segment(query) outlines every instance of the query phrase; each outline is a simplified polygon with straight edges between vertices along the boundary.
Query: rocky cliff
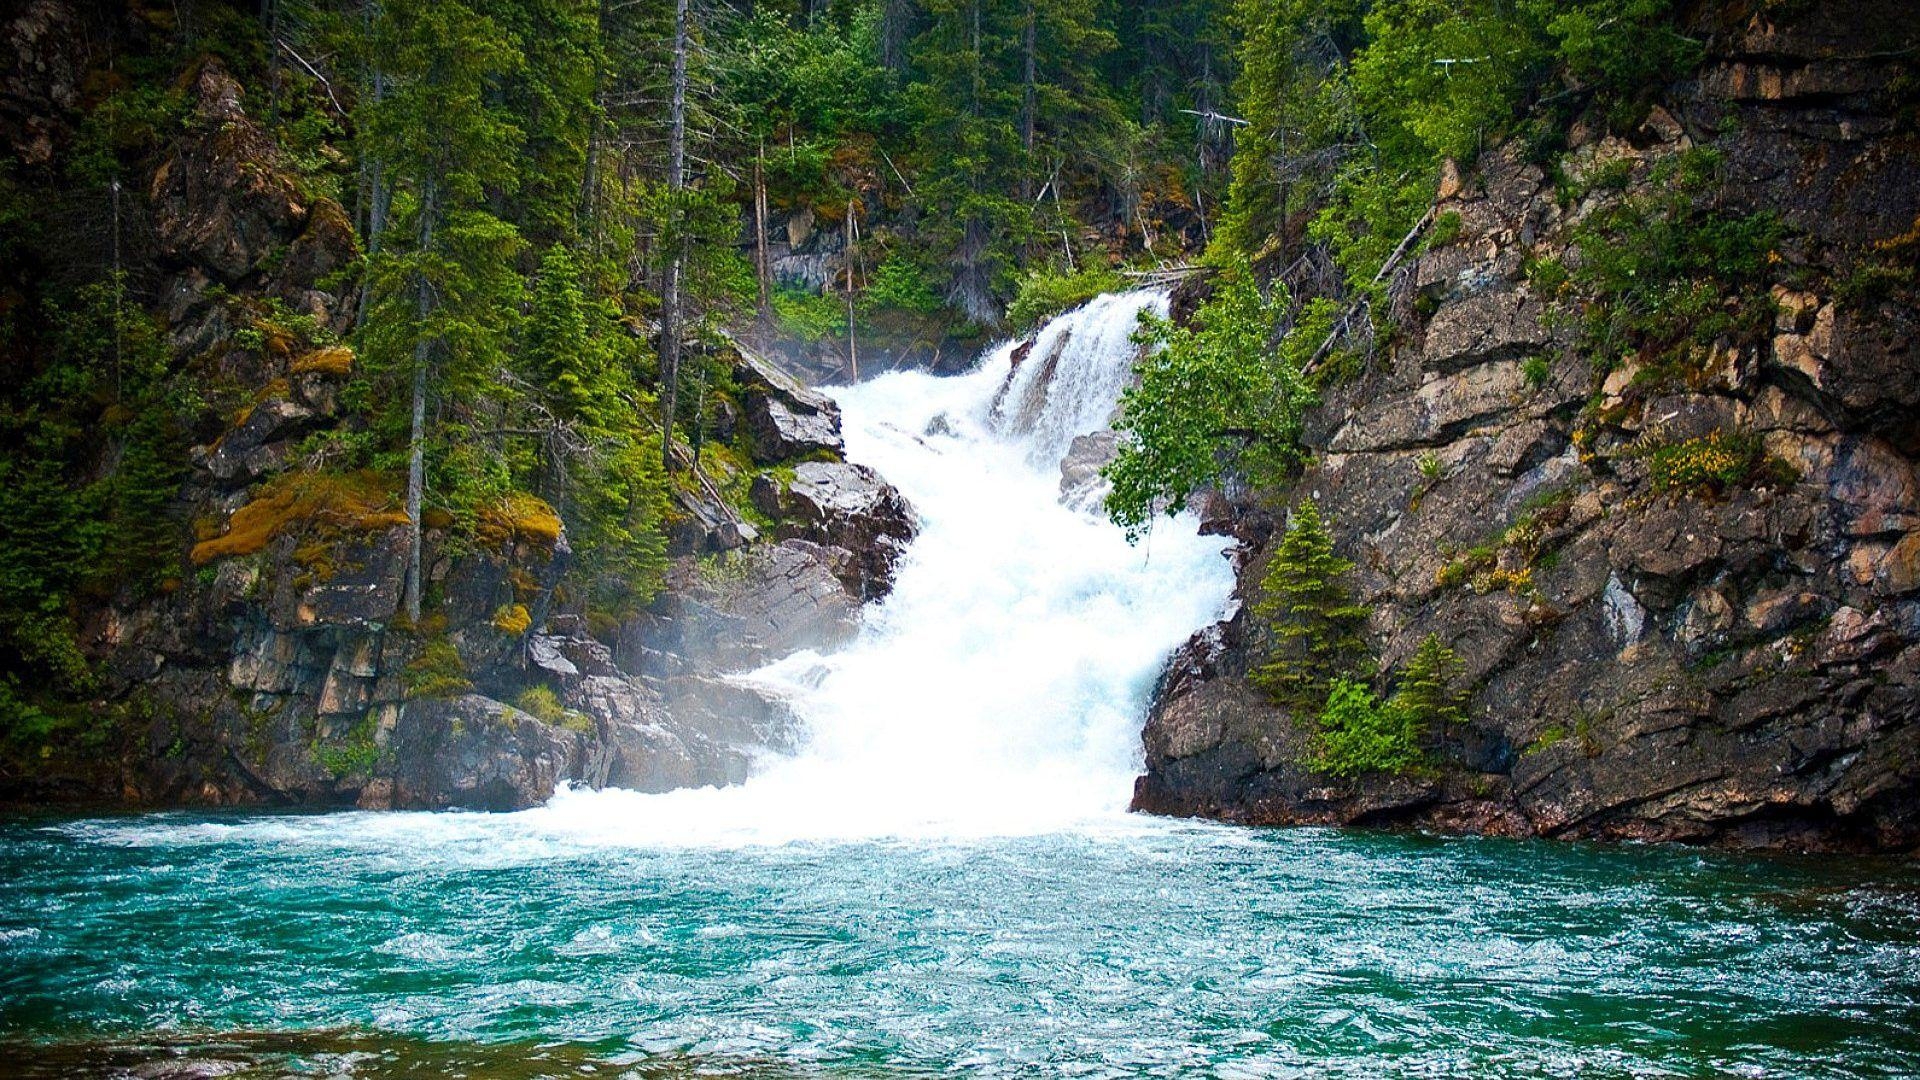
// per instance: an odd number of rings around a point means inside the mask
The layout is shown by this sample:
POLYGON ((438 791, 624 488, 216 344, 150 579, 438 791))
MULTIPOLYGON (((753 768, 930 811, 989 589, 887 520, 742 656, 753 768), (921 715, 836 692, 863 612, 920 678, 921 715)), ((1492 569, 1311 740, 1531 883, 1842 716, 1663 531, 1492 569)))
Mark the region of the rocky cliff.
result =
MULTIPOLYGON (((878 475, 840 460, 839 414, 833 403, 742 348, 733 355, 740 443, 751 450, 732 501, 695 469, 671 493, 668 586, 651 608, 617 625, 593 624, 566 604, 574 555, 559 516, 535 498, 504 502, 466 530, 424 517, 428 616, 413 626, 401 615, 409 523, 381 478, 301 469, 304 439, 366 423, 343 398, 357 359, 350 348, 313 342, 317 328, 344 337, 356 321, 358 239, 340 205, 315 195, 248 111, 245 90, 218 59, 204 59, 182 78, 190 114, 128 199, 122 239, 150 289, 168 363, 235 407, 202 417, 171 513, 195 522, 188 576, 89 600, 80 639, 98 679, 89 736, 0 753, 0 800, 507 809, 544 801, 561 782, 652 790, 740 782, 753 755, 794 737, 784 703, 734 675, 797 649, 828 646, 851 635, 860 605, 887 592, 894 558, 915 528, 912 508, 878 475), (759 471, 755 515, 744 507, 746 481, 759 471)), ((60 29, 71 9, 41 2, 15 22, 17 49, 5 83, 5 131, 27 169, 56 159, 72 133, 60 130, 83 61, 60 29)))
MULTIPOLYGON (((1243 539, 1242 597, 1256 589, 1289 506, 1316 499, 1354 573, 1384 670, 1400 667, 1429 633, 1459 652, 1472 690, 1469 721, 1428 735, 1429 768, 1338 781, 1307 767, 1316 722, 1275 708, 1246 682, 1262 633, 1245 611, 1195 637, 1170 663, 1145 732, 1147 768, 1134 797, 1137 809, 1253 823, 1395 824, 1505 834, 1669 840, 1783 848, 1911 849, 1920 844, 1920 376, 1913 265, 1920 248, 1920 140, 1914 95, 1915 20, 1892 5, 1825 4, 1719 31, 1699 73, 1624 137, 1576 126, 1557 172, 1511 147, 1442 182, 1428 246, 1396 285, 1403 304, 1395 345, 1326 395, 1311 424, 1312 463, 1289 489, 1218 514, 1243 539), (1777 226, 1755 278, 1713 281, 1726 317, 1681 346, 1596 355, 1596 321, 1618 313, 1596 289, 1595 237, 1679 191, 1689 165, 1707 163, 1724 178, 1721 218, 1777 226)), ((1623 249, 1664 240, 1614 232, 1623 249)))

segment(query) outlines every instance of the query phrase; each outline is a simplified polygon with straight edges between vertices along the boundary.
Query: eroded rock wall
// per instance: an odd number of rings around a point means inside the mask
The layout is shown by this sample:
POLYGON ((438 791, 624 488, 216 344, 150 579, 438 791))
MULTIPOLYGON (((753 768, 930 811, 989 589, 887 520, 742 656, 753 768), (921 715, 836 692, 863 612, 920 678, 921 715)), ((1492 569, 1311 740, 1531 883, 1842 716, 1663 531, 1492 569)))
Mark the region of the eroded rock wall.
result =
POLYGON ((1571 197, 1542 169, 1505 150, 1442 185, 1437 211, 1459 216, 1459 235, 1422 255, 1403 283, 1417 295, 1399 342, 1356 381, 1331 391, 1312 422, 1313 464, 1289 491, 1211 515, 1247 539, 1241 593, 1250 597, 1267 565, 1273 521, 1301 499, 1317 500, 1355 572, 1384 668, 1398 667, 1430 633, 1460 652, 1472 690, 1470 722, 1431 737, 1432 770, 1338 781, 1307 768, 1315 722, 1279 711, 1246 684, 1260 636, 1245 612, 1197 636, 1171 662, 1145 733, 1147 771, 1135 792, 1137 809, 1259 823, 1405 824, 1498 833, 1712 842, 1738 846, 1912 850, 1920 840, 1920 359, 1912 345, 1920 320, 1910 289, 1872 294, 1849 284, 1920 226, 1920 142, 1911 93, 1914 19, 1888 5, 1820 4, 1779 25, 1756 21, 1720 38, 1706 67, 1627 139, 1576 129, 1566 175, 1624 178, 1571 197), (1774 210, 1786 228, 1773 262, 1777 317, 1756 342, 1726 340, 1682 379, 1648 377, 1630 361, 1607 370, 1581 349, 1573 298, 1545 294, 1526 267, 1570 257, 1570 235, 1583 219, 1665 183, 1655 164, 1697 145, 1717 150, 1742 211, 1774 210), (1651 477, 1650 452, 1720 432, 1757 438, 1773 468, 1716 491, 1662 486, 1651 477))

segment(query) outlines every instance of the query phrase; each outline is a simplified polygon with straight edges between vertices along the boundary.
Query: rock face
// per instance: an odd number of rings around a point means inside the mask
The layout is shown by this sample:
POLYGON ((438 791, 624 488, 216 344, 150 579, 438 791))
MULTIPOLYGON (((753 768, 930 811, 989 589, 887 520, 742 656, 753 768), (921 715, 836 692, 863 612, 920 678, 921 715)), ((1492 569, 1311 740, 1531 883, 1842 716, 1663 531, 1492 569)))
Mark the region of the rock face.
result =
POLYGON ((560 781, 583 779, 587 740, 583 735, 554 727, 490 698, 470 694, 450 699, 413 701, 403 708, 385 746, 397 763, 390 774, 371 781, 362 791, 358 803, 366 809, 442 809, 452 807, 486 810, 513 810, 549 799, 560 781))
MULTIPOLYGON (((1920 843, 1920 360, 1910 345, 1920 321, 1911 292, 1862 297, 1837 283, 1920 221, 1920 136, 1878 96, 1891 76, 1871 4, 1851 14, 1828 5, 1820 17, 1750 29, 1630 141, 1577 134, 1567 171, 1629 170, 1626 191, 1596 190, 1564 206, 1543 171, 1499 153, 1442 199, 1463 229, 1405 272, 1428 314, 1360 381, 1332 390, 1310 425, 1317 456, 1288 498, 1317 501, 1355 575, 1385 669, 1398 668, 1429 633, 1458 650, 1472 688, 1469 722, 1431 736, 1432 771, 1339 781, 1306 768, 1315 721, 1279 711, 1246 684, 1255 634, 1244 613, 1197 636, 1171 660, 1145 731, 1147 770, 1135 789, 1137 809, 1256 823, 1404 824, 1495 833, 1688 841, 1759 847, 1912 850, 1920 843), (1654 160, 1710 141, 1753 209, 1776 208, 1786 226, 1771 338, 1721 341, 1686 380, 1625 366, 1602 377, 1578 348, 1576 319, 1548 315, 1557 298, 1539 295, 1522 265, 1565 255, 1571 228, 1598 208, 1651 191, 1654 160), (1718 435, 1752 438, 1765 465, 1718 490, 1655 483, 1651 453, 1718 435)), ((1272 545, 1248 527, 1241 593, 1253 595, 1272 545)))
POLYGON ((741 390, 744 427, 752 446, 754 458, 765 465, 818 454, 841 455, 844 451, 838 406, 824 395, 808 389, 770 363, 741 347, 733 375, 741 390))
POLYGON ((806 462, 795 467, 793 480, 782 483, 764 476, 755 481, 750 498, 761 511, 781 522, 775 533, 783 539, 802 539, 854 553, 856 558, 836 571, 848 588, 864 599, 877 599, 891 590, 895 562, 917 531, 914 513, 902 495, 870 468, 856 464, 806 462))
POLYGON ((695 567, 680 566, 663 599, 623 636, 618 662, 627 670, 664 678, 707 671, 746 671, 800 650, 832 648, 851 639, 857 629, 860 600, 841 580, 852 573, 855 557, 847 550, 791 539, 749 551, 724 575, 703 576, 695 567))

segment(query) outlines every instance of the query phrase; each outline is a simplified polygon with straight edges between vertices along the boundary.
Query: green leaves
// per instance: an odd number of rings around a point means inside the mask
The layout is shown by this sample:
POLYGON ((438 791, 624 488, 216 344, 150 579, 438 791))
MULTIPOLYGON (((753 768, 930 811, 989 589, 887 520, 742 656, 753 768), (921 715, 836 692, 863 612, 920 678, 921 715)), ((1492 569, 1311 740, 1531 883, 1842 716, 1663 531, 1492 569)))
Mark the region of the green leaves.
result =
POLYGON ((1012 327, 1021 332, 1030 331, 1051 318, 1085 303, 1103 293, 1117 291, 1125 286, 1120 275, 1103 266, 1088 264, 1072 272, 1064 272, 1050 265, 1032 268, 1021 280, 1017 294, 1008 309, 1008 320, 1012 327))
POLYGON ((1284 293, 1263 297, 1248 266, 1242 261, 1222 274, 1213 296, 1196 311, 1191 328, 1158 319, 1145 319, 1139 336, 1144 352, 1135 365, 1139 383, 1123 395, 1117 429, 1125 435, 1117 456, 1102 473, 1114 487, 1105 504, 1109 517, 1138 540, 1156 513, 1178 514, 1191 494, 1219 483, 1230 471, 1241 471, 1257 482, 1270 482, 1298 463, 1300 422, 1315 395, 1290 358, 1269 345, 1284 308, 1284 293))
POLYGON ((1455 686, 1462 665, 1456 653, 1429 634, 1403 672, 1392 698, 1381 703, 1365 682, 1347 678, 1334 678, 1317 720, 1318 729, 1309 766, 1324 773, 1348 778, 1372 772, 1395 774, 1417 769, 1430 760, 1424 744, 1438 731, 1463 720, 1462 695, 1455 686))
POLYGON ((1308 766, 1336 777, 1349 778, 1369 773, 1401 773, 1419 766, 1425 759, 1410 712, 1395 701, 1381 703, 1365 682, 1341 678, 1332 682, 1325 705, 1317 717, 1318 729, 1308 766))

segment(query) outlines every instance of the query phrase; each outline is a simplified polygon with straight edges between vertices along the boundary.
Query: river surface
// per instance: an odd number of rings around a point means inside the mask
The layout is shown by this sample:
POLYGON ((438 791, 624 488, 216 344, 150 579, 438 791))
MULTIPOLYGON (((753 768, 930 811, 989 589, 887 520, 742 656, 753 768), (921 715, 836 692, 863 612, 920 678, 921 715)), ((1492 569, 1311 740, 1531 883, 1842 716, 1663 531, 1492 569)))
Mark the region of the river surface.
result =
POLYGON ((1025 359, 1001 346, 957 379, 895 373, 840 391, 851 458, 874 465, 909 497, 923 522, 889 599, 867 611, 857 640, 829 654, 800 653, 747 676, 790 697, 808 735, 797 753, 767 758, 744 786, 656 795, 564 790, 547 805, 513 815, 201 813, 0 820, 0 1078, 73 1076, 788 1076, 1885 1077, 1920 1075, 1920 874, 1908 862, 1750 858, 1677 849, 1232 828, 1127 815, 1141 722, 1163 658, 1192 632, 1228 612, 1233 578, 1224 543, 1185 518, 1163 520, 1141 548, 1061 492, 1059 463, 1076 436, 1104 428, 1129 372, 1137 314, 1166 309, 1163 294, 1108 296, 1048 326, 1025 359))
POLYGON ((0 1059, 101 1062, 125 1039, 139 1046, 229 1032, 319 1033, 307 1039, 234 1043, 223 1058, 332 1075, 403 1075, 437 1051, 469 1076, 592 1075, 588 1070, 870 1076, 934 1073, 1087 1076, 1893 1077, 1920 1071, 1920 875, 1893 863, 1742 858, 1687 850, 1223 827, 1142 819, 1003 838, 817 841, 730 847, 622 843, 570 829, 566 794, 552 813, 262 817, 192 814, 7 824, 0 840, 0 1059))

